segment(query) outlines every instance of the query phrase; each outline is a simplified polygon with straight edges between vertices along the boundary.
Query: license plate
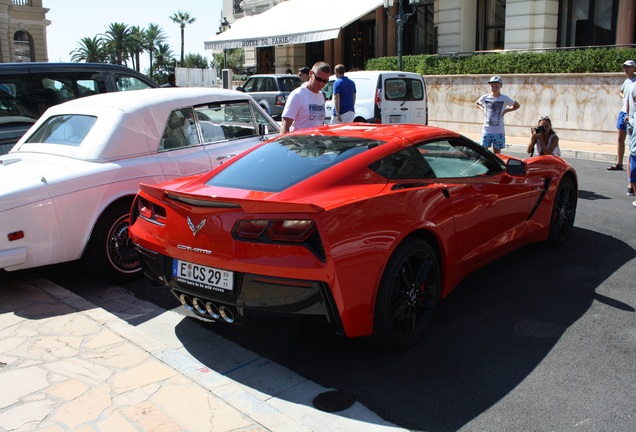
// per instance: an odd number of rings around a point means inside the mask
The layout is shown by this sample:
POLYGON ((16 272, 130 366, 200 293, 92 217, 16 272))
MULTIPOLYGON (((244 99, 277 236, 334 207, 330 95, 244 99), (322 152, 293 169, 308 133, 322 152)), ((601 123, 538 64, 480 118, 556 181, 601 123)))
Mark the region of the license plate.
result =
POLYGON ((172 275, 177 281, 201 288, 224 293, 231 293, 233 290, 233 272, 196 264, 181 260, 173 259, 172 275))
POLYGON ((401 116, 391 116, 389 119, 389 123, 401 123, 401 116))

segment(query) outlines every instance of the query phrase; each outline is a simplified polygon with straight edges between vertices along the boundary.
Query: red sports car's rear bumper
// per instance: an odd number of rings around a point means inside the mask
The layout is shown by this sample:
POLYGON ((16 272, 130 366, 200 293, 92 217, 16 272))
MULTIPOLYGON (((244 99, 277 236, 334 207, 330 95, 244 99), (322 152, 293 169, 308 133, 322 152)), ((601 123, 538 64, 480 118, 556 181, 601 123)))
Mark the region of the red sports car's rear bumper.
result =
POLYGON ((343 326, 330 290, 323 282, 317 281, 275 277, 245 273, 234 273, 234 286, 232 292, 223 292, 195 286, 180 280, 172 274, 173 258, 149 250, 138 245, 135 245, 141 259, 142 268, 149 284, 170 288, 171 292, 190 310, 199 317, 237 324, 243 324, 260 315, 288 314, 324 317, 336 334, 345 334, 343 326))

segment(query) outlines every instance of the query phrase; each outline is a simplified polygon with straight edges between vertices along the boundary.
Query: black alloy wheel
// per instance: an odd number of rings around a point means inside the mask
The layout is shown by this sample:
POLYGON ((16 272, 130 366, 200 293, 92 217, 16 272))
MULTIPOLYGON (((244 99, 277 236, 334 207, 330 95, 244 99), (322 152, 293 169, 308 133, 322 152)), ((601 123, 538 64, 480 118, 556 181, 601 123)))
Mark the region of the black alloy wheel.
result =
POLYGON ((407 349, 413 347, 422 339, 434 316, 439 302, 441 283, 439 259, 433 248, 424 240, 417 238, 407 238, 394 252, 388 263, 380 283, 375 307, 374 326, 374 333, 370 338, 373 343, 381 347, 389 349, 407 349))
POLYGON ((577 190, 574 181, 569 177, 564 177, 561 181, 556 192, 551 216, 549 237, 548 238, 548 244, 555 246, 560 246, 567 242, 572 232, 575 218, 577 203, 577 190))

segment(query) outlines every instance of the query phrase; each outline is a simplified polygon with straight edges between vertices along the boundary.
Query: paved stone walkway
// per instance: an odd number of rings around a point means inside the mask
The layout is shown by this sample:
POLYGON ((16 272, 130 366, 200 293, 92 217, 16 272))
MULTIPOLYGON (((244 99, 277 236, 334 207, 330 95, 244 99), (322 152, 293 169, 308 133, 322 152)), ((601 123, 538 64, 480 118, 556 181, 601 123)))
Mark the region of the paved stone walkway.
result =
POLYGON ((358 403, 340 413, 328 413, 317 410, 311 404, 313 397, 328 390, 219 337, 220 352, 234 363, 243 378, 241 383, 211 369, 191 356, 174 333, 174 329, 184 318, 173 311, 166 311, 142 326, 136 327, 47 280, 24 280, 14 274, 0 274, 0 431, 114 431, 119 432, 136 431, 293 432, 312 431, 336 432, 405 431, 389 424, 358 403), (260 384, 250 386, 249 376, 260 384))

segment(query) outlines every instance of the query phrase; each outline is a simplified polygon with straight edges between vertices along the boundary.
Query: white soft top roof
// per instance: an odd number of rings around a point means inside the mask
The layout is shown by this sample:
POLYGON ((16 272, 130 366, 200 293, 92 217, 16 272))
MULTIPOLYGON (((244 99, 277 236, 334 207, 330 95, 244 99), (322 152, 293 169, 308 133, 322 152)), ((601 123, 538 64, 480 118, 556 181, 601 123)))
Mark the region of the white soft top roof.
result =
POLYGON ((21 151, 31 151, 68 156, 86 160, 103 161, 137 156, 156 152, 169 114, 175 109, 222 101, 231 101, 251 99, 247 94, 232 90, 201 88, 156 88, 152 89, 107 93, 76 99, 49 108, 30 130, 22 137, 12 152, 21 151), (45 144, 31 144, 25 142, 49 117, 74 114, 96 116, 97 120, 79 147, 45 144))

